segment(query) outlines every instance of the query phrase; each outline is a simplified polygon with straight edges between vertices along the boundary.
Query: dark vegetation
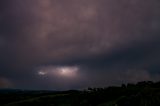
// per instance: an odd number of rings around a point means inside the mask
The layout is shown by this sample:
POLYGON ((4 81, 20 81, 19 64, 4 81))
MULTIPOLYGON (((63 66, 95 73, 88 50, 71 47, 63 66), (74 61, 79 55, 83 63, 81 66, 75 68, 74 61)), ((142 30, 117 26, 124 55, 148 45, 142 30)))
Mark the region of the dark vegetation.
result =
POLYGON ((144 82, 140 82, 136 84, 126 84, 128 85, 122 84, 122 86, 121 87, 117 87, 113 86, 114 87, 100 88, 88 88, 87 90, 81 91, 72 90, 68 91, 61 91, 57 92, 53 91, 33 91, 13 90, 0 90, 0 106, 50 106, 160 106, 160 82, 158 82, 154 83, 150 81, 146 81, 144 82))

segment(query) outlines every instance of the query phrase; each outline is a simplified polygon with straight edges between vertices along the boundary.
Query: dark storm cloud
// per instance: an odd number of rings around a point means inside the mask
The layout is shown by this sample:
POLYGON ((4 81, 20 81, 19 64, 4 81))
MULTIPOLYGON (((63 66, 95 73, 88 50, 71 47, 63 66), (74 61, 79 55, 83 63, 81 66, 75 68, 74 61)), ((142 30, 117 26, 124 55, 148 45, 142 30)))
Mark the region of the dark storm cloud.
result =
POLYGON ((11 82, 6 78, 2 77, 0 77, 0 88, 8 88, 13 86, 11 82))
POLYGON ((157 0, 149 1, 151 0, 124 0, 118 1, 120 0, 69 0, 28 0, 0 0, 0 7, 0 62, 0 76, 2 77, 9 78, 16 87, 25 88, 30 88, 39 89, 60 88, 58 89, 69 88, 80 88, 90 86, 101 86, 111 84, 117 84, 123 82, 133 82, 141 80, 158 80, 159 73, 160 49, 160 38, 159 36, 160 32, 159 27, 160 29, 160 2, 157 0), (77 65, 82 76, 77 82, 63 83, 53 76, 53 78, 49 77, 44 78, 37 75, 37 67, 50 66, 73 66, 77 65))

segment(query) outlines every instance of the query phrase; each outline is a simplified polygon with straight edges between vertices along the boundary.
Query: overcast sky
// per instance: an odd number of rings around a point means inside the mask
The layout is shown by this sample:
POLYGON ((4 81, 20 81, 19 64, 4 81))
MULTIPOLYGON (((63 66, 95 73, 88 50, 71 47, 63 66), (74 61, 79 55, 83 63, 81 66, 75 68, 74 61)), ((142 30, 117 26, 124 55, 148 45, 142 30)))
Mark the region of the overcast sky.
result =
POLYGON ((160 79, 160 0, 0 0, 0 88, 10 88, 33 89, 51 89, 55 90, 78 89, 83 89, 89 87, 104 87, 112 85, 119 85, 123 83, 142 81, 146 80, 159 81, 160 79))

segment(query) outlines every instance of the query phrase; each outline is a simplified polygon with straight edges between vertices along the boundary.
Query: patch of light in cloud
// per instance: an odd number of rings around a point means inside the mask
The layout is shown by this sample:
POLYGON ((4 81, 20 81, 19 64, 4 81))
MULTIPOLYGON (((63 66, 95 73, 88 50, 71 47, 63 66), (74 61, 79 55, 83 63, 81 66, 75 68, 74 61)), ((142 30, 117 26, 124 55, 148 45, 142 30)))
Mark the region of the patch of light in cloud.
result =
POLYGON ((39 70, 38 75, 46 75, 48 73, 44 71, 40 71, 39 70))
POLYGON ((56 76, 61 77, 72 78, 78 76, 78 73, 79 67, 75 66, 55 66, 57 67, 53 66, 45 66, 47 67, 42 67, 38 70, 37 74, 41 76, 45 76, 43 75, 50 76, 56 76))
POLYGON ((67 77, 73 77, 77 75, 78 67, 58 67, 57 70, 59 75, 67 77))

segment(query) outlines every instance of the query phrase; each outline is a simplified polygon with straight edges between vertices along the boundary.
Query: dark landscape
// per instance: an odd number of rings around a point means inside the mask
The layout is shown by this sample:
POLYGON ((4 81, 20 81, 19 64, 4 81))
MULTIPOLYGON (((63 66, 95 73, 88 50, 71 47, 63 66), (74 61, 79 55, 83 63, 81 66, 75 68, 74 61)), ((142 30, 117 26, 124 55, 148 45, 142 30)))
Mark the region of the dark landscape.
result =
POLYGON ((89 88, 86 90, 80 91, 76 90, 62 91, 44 91, 46 90, 34 91, 30 90, 6 89, 0 90, 0 106, 32 106, 30 105, 37 106, 160 106, 160 82, 152 83, 154 82, 149 81, 145 81, 143 82, 139 82, 136 84, 123 84, 119 87, 115 86, 104 88, 89 88))

